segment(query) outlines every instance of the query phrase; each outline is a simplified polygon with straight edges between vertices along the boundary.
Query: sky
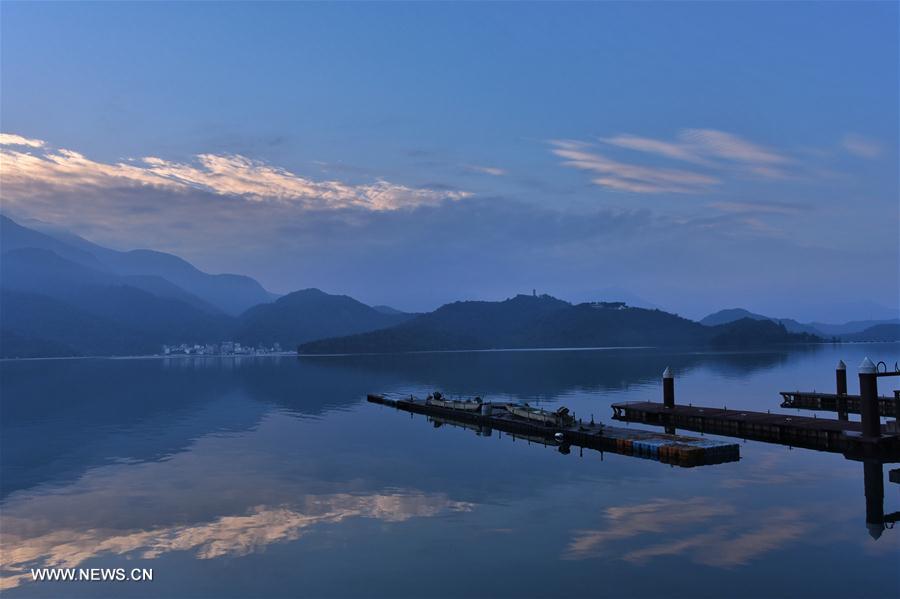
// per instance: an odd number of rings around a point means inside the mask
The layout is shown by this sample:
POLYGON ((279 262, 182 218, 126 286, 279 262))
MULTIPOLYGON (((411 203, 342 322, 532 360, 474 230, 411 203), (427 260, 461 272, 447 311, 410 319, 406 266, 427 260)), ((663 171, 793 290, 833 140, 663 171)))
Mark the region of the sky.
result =
POLYGON ((19 221, 66 228, 92 241, 120 249, 149 248, 177 253, 205 271, 250 274, 276 294, 311 287, 417 312, 462 299, 501 299, 533 290, 573 301, 626 299, 696 318, 721 308, 742 307, 779 317, 830 321, 887 316, 900 305, 900 196, 898 166, 900 20, 897 2, 615 3, 24 3, 3 1, 0 12, 0 210, 19 221))

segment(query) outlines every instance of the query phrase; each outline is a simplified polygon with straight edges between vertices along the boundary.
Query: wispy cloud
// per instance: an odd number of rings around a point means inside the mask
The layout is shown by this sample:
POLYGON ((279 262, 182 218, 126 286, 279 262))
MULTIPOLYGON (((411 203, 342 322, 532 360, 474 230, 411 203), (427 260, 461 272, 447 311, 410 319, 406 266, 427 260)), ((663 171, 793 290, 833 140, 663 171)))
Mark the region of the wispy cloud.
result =
POLYGON ((800 213, 806 208, 793 204, 780 202, 762 201, 719 201, 708 204, 710 207, 723 212, 739 214, 771 214, 792 215, 800 213))
POLYGON ((685 129, 673 140, 656 139, 625 133, 598 139, 605 147, 628 150, 649 156, 693 164, 698 170, 686 170, 630 163, 614 160, 599 152, 594 144, 570 140, 555 140, 550 142, 556 155, 568 159, 563 165, 598 172, 605 175, 591 180, 595 184, 612 189, 640 193, 693 193, 706 191, 711 185, 721 184, 723 174, 736 170, 747 176, 764 179, 782 179, 788 177, 783 167, 791 163, 791 159, 782 153, 744 139, 731 133, 710 129, 685 129))
POLYGON ((613 137, 601 138, 602 142, 609 145, 641 152, 656 154, 668 158, 701 164, 708 164, 707 160, 700 156, 693 148, 686 144, 655 139, 628 134, 621 134, 613 137))
POLYGON ((469 164, 463 165, 467 170, 478 173, 485 174, 493 176, 503 176, 507 174, 506 170, 501 168, 488 166, 469 164))
POLYGON ((876 141, 853 133, 848 133, 842 140, 842 146, 848 152, 858 157, 871 159, 879 157, 883 150, 882 145, 876 141))
POLYGON ((613 160, 595 151, 588 151, 589 146, 581 142, 566 140, 551 140, 554 154, 566 160, 563 165, 600 174, 591 181, 598 185, 618 190, 642 193, 688 193, 701 190, 720 182, 716 177, 680 169, 662 168, 631 164, 613 160))
POLYGON ((707 129, 688 129, 681 132, 680 137, 687 146, 693 148, 700 153, 712 157, 755 165, 776 165, 791 162, 787 157, 775 151, 745 140, 736 135, 722 131, 707 129))
POLYGON ((366 184, 351 184, 334 180, 315 180, 295 174, 285 169, 239 155, 199 154, 192 163, 175 162, 156 157, 113 163, 92 160, 73 150, 47 148, 44 142, 5 133, 1 150, 4 199, 13 201, 47 189, 69 191, 85 188, 153 187, 174 191, 197 189, 220 195, 240 197, 250 201, 277 201, 297 203, 319 209, 362 208, 375 211, 388 211, 461 199, 469 196, 468 192, 414 188, 379 179, 366 184), (30 150, 20 150, 13 146, 26 146, 30 150))

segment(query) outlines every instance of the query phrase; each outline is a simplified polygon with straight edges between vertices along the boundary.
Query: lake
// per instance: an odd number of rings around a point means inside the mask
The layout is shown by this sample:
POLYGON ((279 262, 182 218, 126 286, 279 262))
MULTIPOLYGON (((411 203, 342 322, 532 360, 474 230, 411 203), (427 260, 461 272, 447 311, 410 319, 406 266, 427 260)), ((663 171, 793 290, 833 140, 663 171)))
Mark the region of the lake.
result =
MULTIPOLYGON (((3 595, 44 597, 529 596, 698 597, 899 596, 900 529, 869 531, 862 464, 834 454, 742 441, 740 462, 684 469, 641 458, 576 449, 566 456, 554 447, 494 433, 491 437, 366 402, 365 393, 480 395, 489 400, 523 400, 549 407, 566 405, 580 417, 611 423, 611 402, 661 399, 660 373, 669 365, 676 374, 676 402, 779 411, 779 390, 834 390, 834 364, 846 361, 851 394, 857 392, 856 368, 865 355, 892 364, 900 357, 900 344, 848 344, 736 353, 642 349, 441 353, 381 356, 49 360, 0 362, 2 479, 3 595), (29 568, 42 567, 153 568, 152 582, 32 582, 29 568)), ((893 464, 881 468, 885 513, 900 511, 900 486, 887 479, 893 464)), ((900 380, 879 379, 880 393, 889 395, 900 380)))

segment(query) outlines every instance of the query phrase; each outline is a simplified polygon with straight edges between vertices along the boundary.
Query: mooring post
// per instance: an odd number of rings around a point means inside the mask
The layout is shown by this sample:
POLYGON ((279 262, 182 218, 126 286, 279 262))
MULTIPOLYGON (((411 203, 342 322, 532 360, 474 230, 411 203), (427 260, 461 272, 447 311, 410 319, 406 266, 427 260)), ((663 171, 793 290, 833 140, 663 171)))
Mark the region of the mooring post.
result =
POLYGON ((836 369, 836 393, 839 395, 845 395, 848 393, 847 388, 847 381, 846 366, 843 360, 839 360, 836 369))
POLYGON ((836 392, 838 396, 837 405, 838 419, 844 421, 848 420, 848 412, 846 394, 847 396, 847 381, 846 364, 840 359, 836 368, 836 392))
POLYGON ((877 396, 877 381, 876 366, 867 356, 860 365, 859 369, 860 397, 860 406, 862 429, 863 436, 874 438, 880 437, 880 417, 877 396))
POLYGON ((665 408, 674 408, 675 403, 674 386, 674 377, 669 367, 666 367, 663 373, 663 400, 665 408))

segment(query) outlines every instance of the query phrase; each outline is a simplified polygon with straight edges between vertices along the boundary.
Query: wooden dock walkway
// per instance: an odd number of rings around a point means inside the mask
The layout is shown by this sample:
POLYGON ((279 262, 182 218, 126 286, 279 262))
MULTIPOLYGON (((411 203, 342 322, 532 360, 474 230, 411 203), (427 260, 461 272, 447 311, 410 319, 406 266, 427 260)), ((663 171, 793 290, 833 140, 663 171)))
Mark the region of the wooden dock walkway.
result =
POLYGON ((900 435, 896 434, 894 424, 881 425, 882 437, 873 440, 862 436, 862 425, 858 422, 782 414, 764 413, 745 410, 678 405, 670 407, 656 402, 613 403, 614 420, 649 424, 706 433, 845 454, 855 456, 881 457, 894 461, 900 460, 900 435))
POLYGON ((491 435, 495 429, 517 437, 558 447, 566 454, 571 446, 575 446, 650 459, 683 467, 691 467, 739 461, 739 444, 710 439, 667 434, 630 428, 606 426, 598 423, 584 423, 577 421, 569 426, 553 426, 524 419, 507 411, 506 406, 515 404, 492 403, 486 413, 458 410, 430 405, 423 400, 414 398, 393 399, 372 393, 366 397, 369 402, 428 416, 435 425, 452 424, 469 428, 485 436, 491 435))
MULTIPOLYGON (((798 409, 835 412, 849 414, 860 414, 860 395, 840 395, 833 393, 825 393, 794 391, 783 391, 779 393, 783 399, 780 407, 798 409)), ((889 397, 881 396, 877 398, 880 417, 889 417, 896 418, 900 401, 900 392, 895 392, 895 397, 889 397)))

